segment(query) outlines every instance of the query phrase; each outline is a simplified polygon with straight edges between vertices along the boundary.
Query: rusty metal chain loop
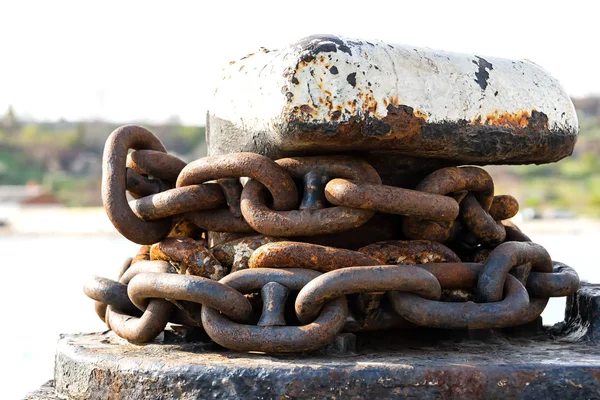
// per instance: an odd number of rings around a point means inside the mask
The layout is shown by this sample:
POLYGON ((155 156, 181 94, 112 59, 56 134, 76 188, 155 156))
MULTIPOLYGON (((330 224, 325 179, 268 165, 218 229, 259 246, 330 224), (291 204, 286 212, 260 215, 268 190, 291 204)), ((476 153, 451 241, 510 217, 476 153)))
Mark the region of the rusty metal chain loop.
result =
POLYGON ((427 299, 439 299, 441 292, 441 288, 436 278, 425 270, 411 266, 389 266, 377 266, 351 267, 339 269, 320 276, 307 284, 299 293, 295 305, 296 313, 299 320, 304 323, 311 321, 317 315, 323 304, 333 299, 348 294, 365 292, 398 291, 415 293, 427 299))
MULTIPOLYGON (((302 326, 270 326, 248 325, 235 323, 213 309, 208 307, 202 307, 202 321, 208 335, 216 342, 228 348, 240 351, 283 352, 293 352, 314 350, 330 343, 333 339, 344 327, 348 314, 346 298, 342 296, 328 302, 322 309, 318 317, 312 322, 302 326)), ((273 282, 284 286, 289 290, 298 291, 321 273, 315 271, 298 269, 275 269, 263 268, 242 270, 227 276, 220 282, 244 293, 252 293, 273 282)))
POLYGON ((249 268, 283 268, 287 267, 300 268, 304 268, 323 272, 327 272, 342 268, 354 266, 367 266, 380 264, 377 260, 365 254, 350 250, 299 242, 283 241, 266 244, 256 249, 252 254, 248 261, 249 268))
POLYGON ((258 181, 268 189, 273 198, 273 208, 277 210, 289 210, 295 208, 298 203, 298 196, 295 184, 288 174, 278 164, 266 157, 253 153, 237 153, 226 155, 206 157, 195 161, 187 165, 178 176, 176 186, 181 187, 193 184, 200 184, 212 180, 227 178, 236 178, 247 177, 258 181))
POLYGON ((240 199, 242 191, 242 186, 238 179, 220 179, 216 182, 221 188, 228 207, 202 211, 197 211, 186 214, 185 217, 198 226, 210 231, 217 232, 225 232, 246 233, 255 232, 243 217, 240 208, 240 199))
POLYGON ((173 155, 164 152, 152 150, 142 150, 131 151, 127 156, 126 164, 127 168, 139 174, 151 176, 169 182, 173 187, 182 169, 187 165, 184 161, 173 155))
POLYGON ((505 279, 512 268, 527 263, 531 263, 531 272, 544 272, 549 273, 553 272, 552 260, 546 250, 541 246, 535 243, 519 242, 507 242, 502 244, 492 251, 485 262, 485 266, 479 275, 477 287, 477 296, 479 301, 486 302, 496 302, 502 300, 502 291, 505 279))
POLYGON ((508 275, 504 286, 506 295, 501 301, 489 303, 478 303, 468 302, 464 303, 442 302, 431 300, 409 293, 396 291, 389 294, 394 310, 404 318, 418 325, 437 328, 454 329, 489 329, 516 326, 532 321, 540 315, 546 305, 547 299, 530 299, 524 286, 513 276, 508 275))
POLYGON ((342 179, 334 179, 325 186, 325 193, 327 200, 333 204, 385 213, 395 214, 429 220, 442 221, 452 221, 457 218, 459 211, 458 203, 450 197, 378 184, 372 184, 342 179))
MULTIPOLYGON (((494 186, 492 178, 486 171, 481 168, 475 167, 448 167, 436 171, 426 177, 416 186, 415 190, 440 195, 448 195, 465 191, 469 192, 473 192, 478 202, 484 211, 488 212, 493 201, 494 191, 494 186)), ((431 240, 439 242, 446 242, 450 237, 452 222, 441 222, 410 217, 405 219, 403 228, 406 236, 412 239, 416 239, 431 240)), ((464 192, 460 197, 464 197, 464 192)))
POLYGON ((252 317, 252 307, 249 301, 239 292, 213 280, 197 276, 165 273, 141 273, 132 278, 127 287, 128 295, 132 302, 141 310, 145 310, 153 299, 165 299, 194 302, 216 309, 235 321, 248 322, 252 317))
POLYGON ((212 254, 201 242, 188 238, 167 238, 162 241, 153 245, 150 250, 150 256, 151 260, 161 260, 170 262, 177 268, 179 273, 209 278, 214 280, 218 280, 224 277, 228 272, 212 254))
MULTIPOLYGON (((147 305, 140 318, 128 315, 125 311, 108 305, 106 313, 106 322, 109 328, 113 330, 116 334, 134 343, 142 343, 147 342, 155 338, 166 326, 174 309, 174 305, 165 299, 152 299, 147 305)), ((128 284, 133 277, 138 274, 150 272, 175 273, 175 270, 168 263, 160 261, 143 261, 132 265, 125 272, 120 279, 120 283, 124 284, 128 284)))
POLYGON ((108 217, 120 233, 128 239, 139 244, 153 244, 166 236, 171 227, 171 221, 167 219, 152 221, 142 221, 129 207, 126 196, 127 173, 126 168, 128 149, 142 149, 166 152, 166 150, 158 138, 146 129, 136 126, 123 126, 113 131, 107 140, 103 154, 102 171, 102 200, 108 217))
POLYGON ((265 202, 265 187, 258 182, 252 180, 247 183, 242 193, 241 207, 244 217, 255 230, 263 234, 273 236, 311 236, 341 232, 358 227, 366 222, 374 215, 374 211, 347 207, 324 207, 323 198, 315 197, 315 193, 322 193, 314 190, 315 179, 310 179, 311 175, 327 180, 336 177, 343 177, 360 181, 381 184, 381 180, 374 168, 362 160, 344 156, 324 156, 322 157, 306 157, 288 158, 277 160, 277 164, 284 168, 294 179, 303 179, 306 185, 302 202, 302 206, 299 210, 279 211, 270 209, 265 202))
POLYGON ((291 157, 274 161, 255 153, 240 153, 202 158, 188 164, 168 153, 153 134, 141 127, 125 126, 114 131, 107 140, 103 160, 102 199, 111 222, 127 239, 143 245, 135 256, 122 265, 115 280, 95 277, 86 283, 83 291, 93 300, 96 312, 116 334, 134 343, 145 343, 156 337, 169 322, 204 329, 213 341, 236 351, 289 352, 313 350, 330 344, 339 332, 412 327, 455 329, 487 329, 519 326, 539 317, 550 297, 572 296, 579 288, 579 277, 572 268, 552 260, 544 248, 534 243, 509 220, 519 211, 518 201, 510 195, 494 195, 494 180, 480 167, 447 167, 431 173, 414 187, 403 188, 383 185, 378 172, 368 163, 356 157, 342 156, 291 157), (373 221, 389 220, 389 227, 401 227, 379 243, 366 228, 373 221), (216 233, 229 235, 231 240, 215 241, 216 233), (349 235, 366 235, 360 241, 349 240, 349 235), (336 247, 308 243, 323 243, 323 237, 336 247), (128 202, 126 192, 135 199, 128 202))

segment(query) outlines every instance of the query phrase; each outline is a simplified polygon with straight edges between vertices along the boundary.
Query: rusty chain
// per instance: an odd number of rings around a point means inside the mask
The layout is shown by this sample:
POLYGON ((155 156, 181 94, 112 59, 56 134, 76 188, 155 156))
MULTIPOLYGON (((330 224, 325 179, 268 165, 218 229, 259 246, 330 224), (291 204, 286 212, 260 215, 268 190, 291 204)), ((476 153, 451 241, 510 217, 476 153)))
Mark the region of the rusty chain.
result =
POLYGON ((170 323, 204 329, 211 339, 223 346, 237 351, 292 352, 314 350, 327 345, 342 331, 351 332, 416 326, 451 329, 495 329, 522 325, 538 318, 551 297, 574 295, 580 285, 576 271, 551 259, 543 247, 534 243, 508 220, 518 212, 518 201, 509 195, 494 196, 494 180, 480 167, 448 167, 433 172, 412 189, 384 185, 376 170, 362 159, 335 155, 287 158, 274 161, 252 152, 206 157, 188 164, 168 153, 154 134, 138 126, 124 126, 114 131, 107 140, 103 160, 102 200, 109 218, 124 237, 143 246, 135 257, 125 261, 114 280, 96 277, 87 282, 83 291, 94 300, 97 314, 117 335, 137 344, 151 341, 170 323), (365 228, 375 215, 382 216, 400 227, 385 241, 369 240, 370 231, 365 228), (348 235, 367 235, 364 247, 347 242, 348 235), (336 243, 336 247, 320 245, 325 238, 336 243))

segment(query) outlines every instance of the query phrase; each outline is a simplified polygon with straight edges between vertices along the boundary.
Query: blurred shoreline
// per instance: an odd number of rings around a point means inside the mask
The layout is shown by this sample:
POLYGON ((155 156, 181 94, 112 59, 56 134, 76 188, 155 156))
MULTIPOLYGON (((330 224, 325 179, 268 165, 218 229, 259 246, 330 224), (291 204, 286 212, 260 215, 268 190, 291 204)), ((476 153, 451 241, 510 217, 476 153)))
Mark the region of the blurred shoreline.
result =
MULTIPOLYGON (((110 221, 102 207, 81 207, 83 208, 36 209, 22 210, 12 217, 8 225, 0 227, 0 236, 17 235, 41 235, 45 234, 60 235, 115 235, 119 234, 110 221)), ((582 217, 572 218, 550 218, 523 220, 519 214, 512 220, 525 234, 581 234, 593 232, 600 232, 600 220, 582 217)))
POLYGON ((0 235, 4 236, 15 235, 45 235, 49 234, 56 235, 117 235, 118 233, 110 221, 105 212, 104 208, 100 207, 64 208, 42 208, 44 207, 22 210, 12 215, 8 224, 4 226, 0 227, 0 235))

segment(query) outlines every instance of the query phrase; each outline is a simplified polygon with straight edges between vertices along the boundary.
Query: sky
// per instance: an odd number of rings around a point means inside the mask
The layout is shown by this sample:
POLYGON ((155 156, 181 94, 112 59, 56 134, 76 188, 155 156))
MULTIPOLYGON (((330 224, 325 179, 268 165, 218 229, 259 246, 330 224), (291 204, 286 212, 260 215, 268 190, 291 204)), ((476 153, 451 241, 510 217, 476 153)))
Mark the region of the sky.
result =
POLYGON ((593 0, 547 1, 438 1, 430 0, 408 1, 262 1, 67 1, 0 0, 0 116, 11 104, 18 116, 42 120, 106 119, 118 123, 145 122, 162 122, 175 117, 188 124, 204 124, 212 93, 218 82, 220 68, 262 47, 274 49, 283 47, 309 35, 324 33, 460 52, 533 61, 547 70, 560 81, 570 95, 577 97, 600 93, 600 54, 597 43, 600 33, 600 6, 593 0))

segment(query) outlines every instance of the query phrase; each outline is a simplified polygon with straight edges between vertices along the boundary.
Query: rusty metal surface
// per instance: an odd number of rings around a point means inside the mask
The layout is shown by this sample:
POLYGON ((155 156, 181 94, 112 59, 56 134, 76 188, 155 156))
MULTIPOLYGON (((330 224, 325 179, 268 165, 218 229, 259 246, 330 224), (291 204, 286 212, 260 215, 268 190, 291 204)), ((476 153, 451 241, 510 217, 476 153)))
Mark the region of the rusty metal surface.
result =
POLYGON ((242 189, 239 179, 218 179, 217 181, 227 202, 228 208, 216 209, 201 211, 197 211, 186 214, 186 217, 196 225, 208 231, 215 232, 246 233, 251 233, 255 231, 252 228, 245 220, 242 215, 240 207, 240 200, 242 189))
POLYGON ((285 286, 276 282, 269 282, 261 288, 261 297, 263 301, 263 309, 260 319, 257 323, 257 326, 286 326, 285 317, 285 303, 289 294, 289 289, 285 286))
POLYGON ((266 244, 256 249, 252 254, 248 261, 249 268, 305 268, 322 272, 327 272, 342 268, 357 266, 366 266, 379 264, 377 260, 367 255, 355 251, 311 244, 307 243, 284 241, 280 241, 266 244))
POLYGON ((207 184, 205 185, 192 185, 184 187, 171 189, 137 199, 133 200, 129 204, 134 213, 140 218, 146 221, 161 219, 176 215, 198 210, 217 208, 225 204, 225 199, 221 190, 216 184, 207 184))
POLYGON ((381 181, 376 171, 367 163, 362 160, 343 156, 326 156, 322 157, 306 157, 288 158, 277 160, 277 164, 283 167, 294 179, 304 178, 307 185, 302 202, 303 206, 298 210, 279 212, 270 209, 265 202, 265 189, 257 182, 251 181, 246 184, 242 193, 241 208, 245 219, 255 230, 266 235, 277 236, 311 236, 336 233, 359 227, 366 222, 374 215, 373 211, 347 207, 319 208, 316 204, 324 205, 323 199, 311 199, 311 186, 315 181, 306 181, 306 176, 314 174, 325 179, 341 177, 380 184, 381 181))
POLYGON ((541 246, 535 243, 519 242, 508 242, 500 245, 490 253, 486 261, 484 269, 480 272, 478 281, 477 290, 478 300, 486 302, 496 302, 502 300, 502 289, 504 285, 504 279, 508 276, 508 272, 514 267, 527 263, 531 263, 532 267, 532 272, 544 272, 549 273, 553 272, 552 260, 546 250, 541 246))
POLYGON ((113 131, 107 140, 104 150, 102 168, 102 200, 108 217, 120 233, 131 241, 141 244, 153 244, 167 235, 172 223, 168 220, 144 221, 138 218, 128 205, 126 194, 126 167, 127 153, 129 149, 147 149, 162 152, 166 151, 160 140, 150 132, 138 126, 123 126, 113 131))
POLYGON ((479 240, 481 244, 494 246, 504 242, 506 237, 506 231, 504 225, 499 221, 495 221, 490 213, 484 209, 477 199, 472 193, 468 193, 460 203, 461 213, 461 220, 465 228, 469 231, 479 240))
POLYGON ((556 399, 595 399, 600 392, 600 354, 594 341, 577 339, 573 337, 598 338, 598 286, 584 286, 576 296, 570 297, 567 309, 567 323, 561 331, 553 328, 519 337, 504 335, 500 337, 474 340, 443 339, 438 331, 415 329, 357 335, 356 350, 343 354, 316 352, 299 355, 241 354, 203 344, 165 341, 138 346, 125 343, 112 333, 65 335, 59 340, 56 354, 55 387, 58 394, 51 398, 95 399, 118 398, 122 399, 171 398, 183 397, 202 398, 208 393, 215 399, 246 398, 379 398, 459 399, 474 400, 497 398, 556 399), (215 377, 228 377, 224 381, 215 377))
POLYGON ((526 287, 530 294, 539 297, 555 297, 570 296, 574 295, 579 287, 580 281, 579 277, 574 269, 559 262, 553 262, 553 273, 545 273, 531 272, 527 280, 526 287))
POLYGON ((518 213, 519 209, 519 205, 517 201, 513 196, 509 195, 498 195, 493 197, 494 198, 490 207, 489 211, 488 211, 493 220, 500 221, 507 220, 513 217, 518 213))
POLYGON ((449 248, 437 242, 419 240, 403 241, 399 240, 378 242, 361 248, 358 251, 366 254, 376 259, 382 264, 419 264, 445 262, 460 262, 460 258, 449 248))
POLYGON ((128 296, 127 291, 127 285, 106 278, 98 277, 93 277, 84 284, 84 293, 90 298, 96 301, 95 305, 97 314, 103 321, 105 320, 106 308, 108 305, 121 310, 125 313, 131 315, 141 314, 136 308, 128 296))
POLYGON ((435 301, 404 292, 388 292, 394 310, 404 318, 416 324, 430 327, 452 329, 485 329, 500 328, 521 325, 533 320, 541 314, 548 300, 536 298, 530 299, 525 288, 516 278, 508 275, 504 284, 505 296, 501 301, 479 304, 471 302, 461 303, 435 301))
POLYGON ((203 324, 210 337, 217 343, 227 348, 239 351, 256 351, 268 353, 289 352, 297 352, 314 350, 329 344, 337 334, 341 331, 345 324, 348 312, 346 300, 343 296, 326 304, 322 309, 318 317, 311 323, 301 326, 273 326, 267 327, 238 324, 229 320, 212 308, 204 307, 202 311, 203 324))
POLYGON ((506 234, 506 241, 531 242, 531 239, 526 235, 513 223, 509 221, 502 221, 505 226, 506 234))
POLYGON ((216 245, 211 248, 211 251, 215 258, 217 258, 221 264, 229 268, 232 273, 240 270, 249 268, 248 263, 250 258, 257 249, 266 244, 286 240, 285 238, 278 238, 265 236, 259 235, 261 236, 255 236, 247 237, 230 241, 216 245))
MULTIPOLYGON (((202 321, 208 335, 216 342, 228 348, 240 351, 283 352, 293 352, 314 350, 331 342, 344 326, 348 313, 346 298, 342 296, 329 302, 324 306, 316 320, 311 323, 301 326, 260 326, 239 324, 226 318, 212 308, 203 307, 202 314, 202 321)), ((315 271, 303 269, 275 269, 263 268, 242 270, 229 275, 220 282, 242 293, 252 292, 274 282, 284 286, 290 290, 299 290, 321 273, 315 271)))
MULTIPOLYGON (((485 212, 489 210, 493 201, 494 193, 494 184, 492 178, 484 169, 476 167, 448 167, 436 171, 427 176, 416 186, 415 190, 433 194, 446 195, 454 193, 461 193, 460 198, 465 195, 465 191, 472 192, 485 212)), ((452 222, 448 223, 421 219, 412 217, 405 219, 403 227, 405 235, 411 239, 434 240, 432 241, 445 242, 450 238, 452 222)))
POLYGON ((223 70, 222 78, 212 100, 208 115, 209 154, 213 155, 243 151, 252 151, 273 158, 319 152, 362 151, 386 152, 389 158, 416 157, 449 160, 456 164, 508 164, 553 162, 571 154, 577 137, 578 121, 572 102, 560 84, 545 71, 530 61, 502 59, 478 55, 458 54, 409 46, 323 35, 305 38, 281 50, 260 51, 233 62, 223 70), (260 109, 253 104, 264 104, 260 109))
POLYGON ((298 203, 297 189, 293 181, 278 164, 268 158, 252 153, 239 153, 226 155, 202 158, 187 165, 180 173, 177 180, 177 187, 199 184, 215 179, 249 177, 262 183, 269 191, 273 197, 273 208, 277 210, 289 210, 295 208, 298 203))
POLYGON ((204 277, 216 280, 223 278, 228 272, 205 246, 201 242, 188 238, 168 238, 151 246, 150 255, 151 260, 159 260, 168 261, 177 267, 179 273, 204 277))
POLYGON ((317 315, 323 304, 331 300, 347 294, 366 292, 378 292, 397 291, 416 293, 426 299, 439 299, 441 292, 441 288, 436 278, 428 272, 422 269, 410 266, 370 266, 366 267, 352 267, 336 270, 320 276, 307 284, 299 293, 295 303, 295 308, 298 319, 302 322, 306 323, 310 321, 317 315))
POLYGON ((142 273, 135 276, 130 282, 127 289, 130 300, 140 309, 145 310, 153 300, 148 299, 163 298, 173 300, 187 301, 197 303, 217 309, 235 321, 246 322, 252 319, 252 307, 249 301, 239 292, 213 280, 196 276, 176 274, 142 273))
MULTIPOLYGON (((122 337, 134 343, 142 343, 147 342, 155 338, 165 327, 169 320, 174 307, 171 303, 163 299, 152 299, 148 304, 143 313, 139 318, 128 314, 123 310, 109 306, 107 306, 105 319, 107 326, 117 334, 122 337)), ((140 261, 132 265, 124 272, 119 281, 124 284, 128 284, 132 278, 141 273, 153 272, 170 273, 176 272, 168 263, 159 261, 140 261)))
POLYGON ((458 203, 450 197, 425 193, 408 189, 398 188, 390 186, 370 184, 340 179, 335 179, 326 184, 325 191, 326 199, 333 204, 356 208, 366 209, 384 213, 398 214, 431 220, 450 221, 455 220, 459 212, 458 203))
POLYGON ((376 170, 368 163, 361 159, 349 156, 331 155, 326 156, 300 157, 291 157, 279 159, 275 162, 282 167, 294 178, 301 178, 310 173, 315 173, 326 176, 331 179, 334 178, 342 178, 354 180, 362 182, 380 184, 381 180, 376 170))
POLYGON ((135 199, 142 197, 147 196, 161 192, 171 187, 169 184, 159 179, 152 179, 146 176, 137 173, 130 169, 126 169, 126 188, 128 193, 135 199))
POLYGON ((273 211, 265 204, 265 189, 258 181, 249 181, 242 192, 241 205, 242 212, 248 224, 255 230, 265 235, 276 236, 290 236, 321 235, 341 232, 361 226, 373 216, 373 211, 362 210, 345 207, 335 207, 316 210, 316 213, 309 209, 286 211, 273 211))
POLYGON ((168 322, 183 325, 182 330, 202 328, 206 338, 231 349, 274 353, 308 351, 326 346, 348 349, 353 340, 346 336, 335 336, 343 330, 358 332, 425 327, 466 330, 521 326, 537 319, 551 297, 572 295, 579 287, 579 278, 573 269, 552 261, 548 253, 508 221, 518 210, 518 203, 511 195, 494 195, 494 181, 484 169, 470 166, 441 168, 422 177, 413 188, 384 185, 377 171, 362 158, 339 155, 290 157, 274 161, 258 154, 241 153, 210 157, 187 164, 166 154, 153 134, 139 127, 121 127, 107 141, 103 179, 107 212, 126 237, 145 245, 119 268, 118 281, 94 278, 83 289, 94 301, 96 312, 116 334, 134 343, 146 343, 161 333, 168 322), (165 229, 160 230, 146 220, 162 221, 165 229), (126 189, 137 199, 124 204, 126 189), (127 212, 114 213, 124 206, 127 212))
POLYGON ((127 154, 126 167, 132 170, 139 174, 148 175, 167 181, 174 185, 180 172, 187 165, 184 161, 173 155, 161 151, 140 149, 127 154))

